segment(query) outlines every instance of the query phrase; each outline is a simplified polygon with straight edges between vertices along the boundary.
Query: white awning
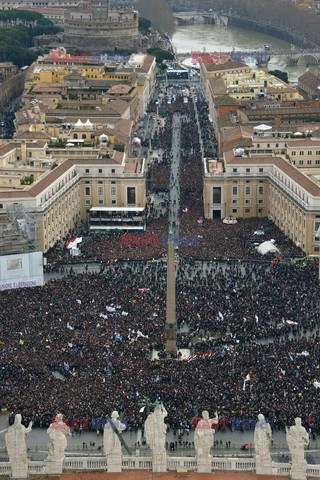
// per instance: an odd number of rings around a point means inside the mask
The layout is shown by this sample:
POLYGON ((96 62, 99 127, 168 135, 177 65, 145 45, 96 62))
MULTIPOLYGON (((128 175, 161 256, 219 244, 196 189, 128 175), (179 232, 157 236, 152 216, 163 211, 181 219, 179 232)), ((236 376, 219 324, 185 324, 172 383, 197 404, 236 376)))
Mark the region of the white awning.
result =
POLYGON ((272 127, 264 124, 262 124, 253 128, 256 130, 265 131, 272 129, 272 127))
POLYGON ((262 255, 264 255, 268 253, 273 253, 280 254, 280 252, 273 242, 269 241, 265 241, 257 247, 256 248, 257 252, 261 254, 262 255))

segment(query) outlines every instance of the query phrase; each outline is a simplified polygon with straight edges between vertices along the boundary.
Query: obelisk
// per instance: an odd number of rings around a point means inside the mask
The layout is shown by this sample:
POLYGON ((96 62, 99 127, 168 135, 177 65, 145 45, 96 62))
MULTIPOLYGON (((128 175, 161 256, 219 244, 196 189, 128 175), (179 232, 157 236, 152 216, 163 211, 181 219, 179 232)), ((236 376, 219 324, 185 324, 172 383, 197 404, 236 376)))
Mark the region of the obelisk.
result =
POLYGON ((167 296, 166 313, 165 336, 165 349, 168 354, 176 355, 177 351, 177 336, 176 313, 176 289, 175 266, 174 248, 173 243, 171 238, 169 237, 168 247, 167 254, 167 296))

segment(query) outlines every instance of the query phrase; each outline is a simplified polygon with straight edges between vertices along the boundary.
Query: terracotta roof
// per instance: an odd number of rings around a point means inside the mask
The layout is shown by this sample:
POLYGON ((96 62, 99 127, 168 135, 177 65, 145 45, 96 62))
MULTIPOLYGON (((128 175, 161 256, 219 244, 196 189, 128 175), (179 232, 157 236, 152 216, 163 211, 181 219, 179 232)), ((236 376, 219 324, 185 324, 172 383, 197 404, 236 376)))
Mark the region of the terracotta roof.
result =
POLYGON ((224 72, 228 70, 244 68, 246 67, 249 68, 247 64, 239 62, 230 62, 222 64, 211 63, 205 64, 208 72, 213 72, 222 71, 224 72))
POLYGON ((16 148, 20 147, 19 146, 19 144, 11 143, 9 143, 1 147, 0 148, 0 157, 5 155, 16 148))
POLYGON ((318 87, 320 84, 320 79, 318 79, 316 75, 309 71, 308 71, 301 75, 298 79, 298 85, 301 89, 305 85, 309 88, 313 90, 318 92, 318 87))
POLYGON ((17 133, 14 137, 15 141, 17 139, 38 139, 36 140, 46 139, 46 140, 50 139, 50 135, 48 135, 43 132, 33 132, 27 131, 29 132, 21 133, 17 133))
POLYGON ((311 140, 310 138, 308 139, 300 139, 287 141, 288 147, 319 147, 320 150, 320 139, 315 140, 311 140))
POLYGON ((225 152, 224 153, 225 160, 227 164, 244 165, 250 164, 254 165, 269 165, 274 164, 279 168, 293 180, 312 195, 315 196, 320 197, 320 187, 316 184, 308 177, 305 175, 297 168, 284 159, 280 157, 269 157, 265 158, 261 157, 234 157, 233 149, 225 152))
POLYGON ((216 95, 226 95, 227 93, 227 88, 225 83, 222 77, 219 76, 219 77, 210 78, 209 81, 214 97, 216 95))
POLYGON ((279 88, 273 87, 267 87, 265 91, 270 94, 275 94, 292 93, 296 93, 297 91, 295 88, 287 86, 284 86, 279 88))
POLYGON ((128 94, 132 87, 128 85, 120 84, 116 84, 118 85, 114 85, 108 90, 108 94, 128 94))

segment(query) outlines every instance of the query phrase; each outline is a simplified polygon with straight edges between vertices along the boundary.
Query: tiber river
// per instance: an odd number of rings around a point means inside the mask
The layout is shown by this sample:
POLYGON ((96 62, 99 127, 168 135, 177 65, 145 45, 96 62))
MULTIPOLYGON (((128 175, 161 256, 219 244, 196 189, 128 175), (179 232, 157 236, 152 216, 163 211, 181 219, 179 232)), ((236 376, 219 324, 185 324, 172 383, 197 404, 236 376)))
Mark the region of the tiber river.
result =
MULTIPOLYGON (((230 52, 234 49, 236 51, 252 51, 263 50, 263 46, 267 45, 272 49, 290 50, 294 47, 290 43, 274 37, 254 31, 232 26, 226 27, 221 25, 199 24, 200 25, 176 26, 176 31, 171 42, 178 52, 203 51, 204 46, 207 52, 230 52)), ((284 59, 280 57, 272 57, 269 63, 269 70, 279 69, 287 72, 289 77, 289 82, 296 83, 299 76, 306 70, 306 66, 287 67, 284 59)), ((253 68, 257 68, 253 62, 248 64, 253 68)), ((191 58, 184 63, 191 65, 191 58)))

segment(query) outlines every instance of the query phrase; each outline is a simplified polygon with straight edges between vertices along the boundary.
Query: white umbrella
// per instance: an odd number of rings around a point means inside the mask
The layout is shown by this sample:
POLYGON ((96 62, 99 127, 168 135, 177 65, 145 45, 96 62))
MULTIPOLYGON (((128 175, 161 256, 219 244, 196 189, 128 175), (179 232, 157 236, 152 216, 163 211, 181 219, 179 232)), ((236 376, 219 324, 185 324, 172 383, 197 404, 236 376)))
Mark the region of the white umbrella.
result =
POLYGON ((301 136, 304 135, 300 132, 296 132, 292 135, 297 136, 301 136))
POLYGON ((266 131, 272 129, 272 127, 264 124, 262 124, 253 128, 257 130, 266 131))

